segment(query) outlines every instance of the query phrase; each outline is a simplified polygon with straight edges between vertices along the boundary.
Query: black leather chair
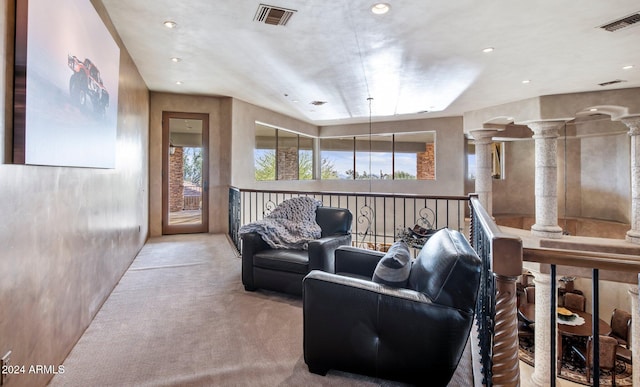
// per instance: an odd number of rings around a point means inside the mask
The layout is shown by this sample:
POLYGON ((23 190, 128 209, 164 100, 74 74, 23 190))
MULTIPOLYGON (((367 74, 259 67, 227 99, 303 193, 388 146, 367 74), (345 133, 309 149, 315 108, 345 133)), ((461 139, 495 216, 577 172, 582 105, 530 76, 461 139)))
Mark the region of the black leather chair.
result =
POLYGON ((253 291, 259 288, 274 290, 296 295, 302 295, 302 279, 312 270, 319 270, 334 272, 334 251, 339 246, 351 244, 352 238, 351 234, 352 214, 348 209, 331 207, 318 207, 316 211, 316 221, 322 230, 321 238, 308 242, 308 250, 272 249, 261 237, 258 233, 248 233, 242 235, 242 281, 246 291, 253 291))
POLYGON ((313 271, 304 278, 303 285, 304 359, 310 371, 324 376, 329 368, 421 385, 446 386, 453 375, 462 355, 473 324, 474 313, 480 280, 481 261, 462 234, 454 230, 442 229, 429 239, 412 265, 407 288, 395 288, 370 281, 376 266, 383 254, 351 247, 339 247, 335 253, 335 269, 337 274, 313 271))

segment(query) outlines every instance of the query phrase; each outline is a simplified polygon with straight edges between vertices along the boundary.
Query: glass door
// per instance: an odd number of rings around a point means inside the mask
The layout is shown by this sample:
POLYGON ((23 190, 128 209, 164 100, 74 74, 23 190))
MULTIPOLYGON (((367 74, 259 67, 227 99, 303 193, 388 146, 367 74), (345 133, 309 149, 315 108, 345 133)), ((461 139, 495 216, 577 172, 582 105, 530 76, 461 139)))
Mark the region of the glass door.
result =
POLYGON ((163 234, 192 233, 208 232, 208 114, 193 113, 163 112, 163 234))

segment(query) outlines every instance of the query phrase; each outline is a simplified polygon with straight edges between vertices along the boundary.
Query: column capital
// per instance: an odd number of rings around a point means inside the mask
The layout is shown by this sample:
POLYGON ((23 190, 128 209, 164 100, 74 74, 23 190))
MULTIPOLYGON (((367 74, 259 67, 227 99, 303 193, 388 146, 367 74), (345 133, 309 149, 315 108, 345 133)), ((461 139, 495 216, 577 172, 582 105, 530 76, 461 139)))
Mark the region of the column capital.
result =
POLYGON ((498 134, 501 130, 481 128, 480 129, 476 129, 469 131, 469 133, 473 139, 476 144, 487 144, 493 142, 492 137, 498 134))
POLYGON ((559 137, 559 132, 561 128, 565 123, 565 121, 536 121, 534 122, 530 122, 526 124, 534 133, 533 138, 555 138, 559 137))
POLYGON ((632 136, 640 135, 640 116, 631 116, 629 117, 625 117, 620 120, 629 128, 629 135, 632 136))

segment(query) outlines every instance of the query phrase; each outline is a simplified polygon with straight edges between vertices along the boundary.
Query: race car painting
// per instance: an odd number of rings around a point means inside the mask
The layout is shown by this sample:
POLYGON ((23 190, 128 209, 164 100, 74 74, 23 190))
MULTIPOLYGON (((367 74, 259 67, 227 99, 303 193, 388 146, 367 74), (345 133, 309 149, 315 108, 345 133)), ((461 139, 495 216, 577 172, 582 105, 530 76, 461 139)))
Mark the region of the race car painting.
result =
POLYGON ((109 105, 109 94, 104 85, 98 69, 91 60, 87 58, 81 62, 76 56, 68 55, 68 66, 73 71, 69 83, 69 91, 72 101, 79 106, 92 109, 95 114, 100 117, 104 116, 109 105))

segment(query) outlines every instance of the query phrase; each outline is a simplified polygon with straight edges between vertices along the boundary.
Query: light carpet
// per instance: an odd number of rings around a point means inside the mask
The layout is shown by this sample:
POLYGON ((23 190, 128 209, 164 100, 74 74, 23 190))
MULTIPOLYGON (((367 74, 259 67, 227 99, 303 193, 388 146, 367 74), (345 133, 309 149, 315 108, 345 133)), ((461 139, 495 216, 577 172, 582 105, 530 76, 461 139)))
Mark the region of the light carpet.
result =
MULTIPOLYGON (((50 386, 355 386, 400 386, 400 383, 331 370, 325 377, 309 373, 303 358, 302 335, 302 303, 300 298, 267 291, 246 292, 241 283, 241 261, 225 235, 197 234, 157 237, 148 241, 64 362, 64 373, 56 375, 51 381, 50 386)), ((473 386, 470 349, 467 345, 460 366, 449 386, 473 386)))

